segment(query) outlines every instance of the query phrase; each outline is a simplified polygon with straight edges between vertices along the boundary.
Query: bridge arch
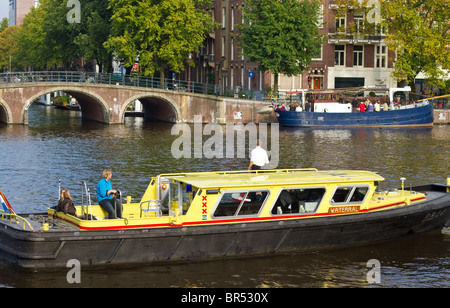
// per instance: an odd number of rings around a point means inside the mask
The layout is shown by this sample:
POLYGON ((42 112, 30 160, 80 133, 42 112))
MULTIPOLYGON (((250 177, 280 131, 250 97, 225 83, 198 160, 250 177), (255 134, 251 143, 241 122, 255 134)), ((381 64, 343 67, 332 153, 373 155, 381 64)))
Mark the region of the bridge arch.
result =
POLYGON ((7 124, 12 122, 12 114, 11 110, 9 106, 4 100, 4 99, 0 97, 0 122, 7 123, 7 124))
POLYGON ((144 113, 145 119, 151 120, 162 121, 168 122, 177 123, 181 117, 181 113, 178 106, 166 96, 161 95, 157 93, 142 93, 135 95, 126 100, 122 107, 121 114, 123 120, 125 115, 125 111, 129 104, 138 99, 142 104, 144 108, 144 113))
POLYGON ((29 98, 26 103, 22 112, 21 117, 25 123, 27 122, 26 117, 27 110, 31 104, 37 100, 40 97, 49 93, 58 92, 60 91, 68 94, 74 97, 78 102, 81 108, 82 116, 85 119, 92 120, 108 124, 110 123, 111 116, 107 104, 102 97, 94 92, 84 89, 77 87, 60 86, 56 86, 40 91, 29 98))

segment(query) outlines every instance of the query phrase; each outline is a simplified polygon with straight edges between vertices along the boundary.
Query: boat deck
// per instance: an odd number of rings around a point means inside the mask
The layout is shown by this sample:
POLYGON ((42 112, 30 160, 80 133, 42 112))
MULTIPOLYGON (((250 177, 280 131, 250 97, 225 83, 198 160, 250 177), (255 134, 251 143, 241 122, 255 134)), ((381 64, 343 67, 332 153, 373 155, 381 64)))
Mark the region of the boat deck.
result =
POLYGON ((43 213, 39 214, 20 214, 20 216, 16 215, 6 215, 0 216, 0 223, 2 223, 13 229, 26 231, 41 232, 45 231, 47 232, 70 231, 79 231, 79 228, 76 227, 61 220, 49 217, 47 213, 43 213), (48 224, 48 228, 44 225, 48 224))

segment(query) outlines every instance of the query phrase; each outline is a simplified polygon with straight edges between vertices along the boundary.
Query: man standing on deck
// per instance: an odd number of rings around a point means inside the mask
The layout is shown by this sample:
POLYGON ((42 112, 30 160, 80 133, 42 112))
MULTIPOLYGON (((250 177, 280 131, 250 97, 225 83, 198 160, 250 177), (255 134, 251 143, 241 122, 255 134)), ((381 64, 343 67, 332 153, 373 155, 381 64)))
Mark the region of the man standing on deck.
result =
POLYGON ((262 144, 260 139, 257 139, 257 146, 251 151, 250 162, 248 169, 248 171, 253 170, 261 170, 264 165, 269 163, 269 161, 267 153, 261 146, 262 144))

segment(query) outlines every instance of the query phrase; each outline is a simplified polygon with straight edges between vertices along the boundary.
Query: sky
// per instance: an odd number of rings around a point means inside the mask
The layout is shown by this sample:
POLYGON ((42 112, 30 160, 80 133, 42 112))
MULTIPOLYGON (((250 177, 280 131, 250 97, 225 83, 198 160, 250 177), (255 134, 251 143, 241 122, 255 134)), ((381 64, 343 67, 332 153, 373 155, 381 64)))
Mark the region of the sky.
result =
POLYGON ((1 20, 6 17, 9 17, 9 1, 7 0, 0 0, 0 20, 1 20))

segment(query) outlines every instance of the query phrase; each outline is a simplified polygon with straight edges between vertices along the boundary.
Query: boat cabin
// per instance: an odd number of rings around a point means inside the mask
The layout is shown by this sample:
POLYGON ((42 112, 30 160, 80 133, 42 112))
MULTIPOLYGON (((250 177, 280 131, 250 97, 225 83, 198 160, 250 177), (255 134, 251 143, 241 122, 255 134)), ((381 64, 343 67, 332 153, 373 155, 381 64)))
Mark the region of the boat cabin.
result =
POLYGON ((48 213, 82 230, 95 230, 141 228, 152 228, 208 225, 263 221, 273 221, 291 219, 302 219, 334 215, 358 214, 403 206, 407 206, 425 199, 425 194, 403 190, 386 192, 376 191, 379 182, 385 179, 376 173, 365 171, 319 171, 315 169, 285 169, 275 170, 210 172, 162 174, 152 178, 146 191, 139 202, 132 203, 129 196, 123 204, 123 219, 107 219, 107 213, 98 205, 77 206, 77 218, 49 208, 48 213), (85 220, 95 216, 95 220, 85 220))

